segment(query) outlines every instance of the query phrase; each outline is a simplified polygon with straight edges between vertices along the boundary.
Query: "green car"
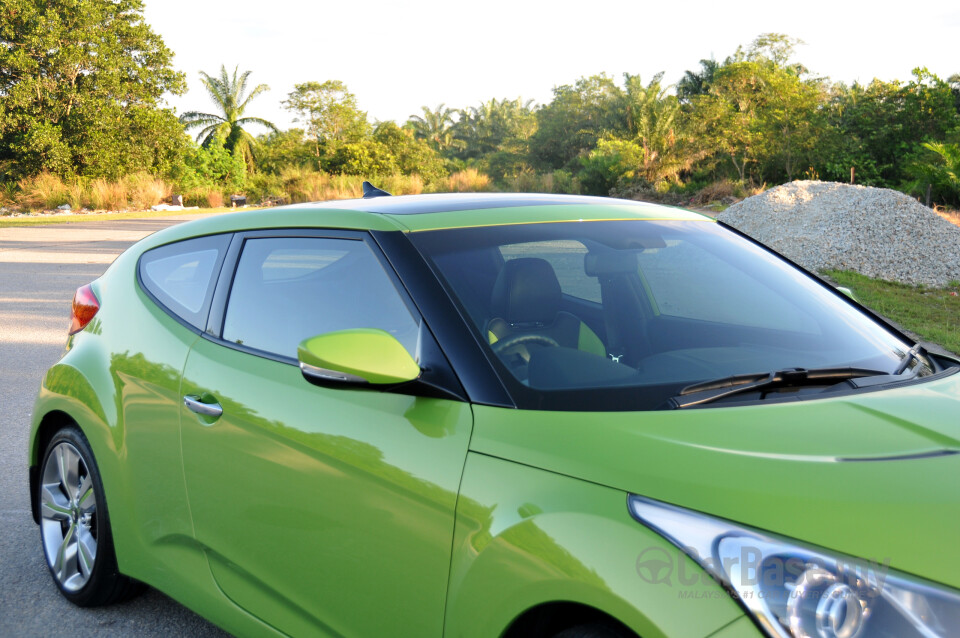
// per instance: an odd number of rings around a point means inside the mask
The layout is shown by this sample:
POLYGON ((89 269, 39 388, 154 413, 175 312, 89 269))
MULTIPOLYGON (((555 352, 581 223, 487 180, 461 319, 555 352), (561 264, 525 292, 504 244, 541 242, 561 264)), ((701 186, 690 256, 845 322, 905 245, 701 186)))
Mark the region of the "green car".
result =
POLYGON ((571 196, 486 194, 391 197, 371 188, 366 198, 215 216, 172 227, 138 242, 75 296, 67 353, 47 372, 35 405, 28 457, 33 510, 54 582, 67 599, 82 606, 106 605, 152 585, 237 636, 662 637, 912 638, 960 634, 960 360, 927 352, 850 298, 748 237, 697 213, 629 201, 571 196))

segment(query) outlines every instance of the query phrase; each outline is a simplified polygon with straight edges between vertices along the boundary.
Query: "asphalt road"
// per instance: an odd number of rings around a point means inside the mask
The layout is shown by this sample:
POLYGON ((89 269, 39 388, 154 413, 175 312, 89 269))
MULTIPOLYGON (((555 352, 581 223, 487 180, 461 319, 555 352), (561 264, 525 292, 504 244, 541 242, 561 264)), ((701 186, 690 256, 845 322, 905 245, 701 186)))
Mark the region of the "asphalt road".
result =
POLYGON ((139 239, 156 230, 197 216, 52 225, 23 228, 0 228, 0 636, 84 636, 225 636, 226 634, 176 602, 152 589, 134 600, 114 606, 94 609, 78 609, 60 596, 51 579, 41 549, 39 532, 30 515, 26 452, 33 401, 44 372, 59 359, 65 346, 71 299, 76 288, 97 278, 118 254, 139 239))

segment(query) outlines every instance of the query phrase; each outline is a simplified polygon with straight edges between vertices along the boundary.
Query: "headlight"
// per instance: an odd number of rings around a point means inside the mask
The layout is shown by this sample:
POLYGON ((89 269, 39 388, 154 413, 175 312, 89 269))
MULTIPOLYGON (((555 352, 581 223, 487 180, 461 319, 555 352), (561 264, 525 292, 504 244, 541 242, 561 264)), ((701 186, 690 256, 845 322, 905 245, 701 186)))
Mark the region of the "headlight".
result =
POLYGON ((669 540, 698 563, 736 597, 768 635, 784 638, 934 638, 960 635, 960 592, 890 573, 886 564, 863 561, 834 554, 733 524, 728 521, 631 495, 628 505, 634 517, 669 540))

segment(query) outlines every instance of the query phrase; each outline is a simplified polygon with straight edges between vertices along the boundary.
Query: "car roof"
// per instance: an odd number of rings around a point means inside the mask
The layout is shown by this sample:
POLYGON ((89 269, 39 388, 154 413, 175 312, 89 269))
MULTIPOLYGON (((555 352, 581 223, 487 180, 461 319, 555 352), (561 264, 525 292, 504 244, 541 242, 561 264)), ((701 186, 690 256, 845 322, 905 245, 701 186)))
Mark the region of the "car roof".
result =
POLYGON ((712 221, 706 216, 675 208, 630 200, 589 196, 512 193, 447 193, 441 194, 390 196, 300 204, 282 207, 287 210, 312 211, 323 213, 334 210, 363 212, 388 219, 405 231, 421 231, 451 228, 531 223, 636 219, 659 219, 712 221))
POLYGON ((155 245, 191 236, 256 229, 285 228, 330 228, 414 232, 454 228, 576 221, 645 220, 713 221, 710 217, 673 207, 621 199, 567 195, 498 193, 452 193, 419 195, 393 196, 296 204, 272 208, 223 214, 200 219, 159 232, 150 243, 155 245))

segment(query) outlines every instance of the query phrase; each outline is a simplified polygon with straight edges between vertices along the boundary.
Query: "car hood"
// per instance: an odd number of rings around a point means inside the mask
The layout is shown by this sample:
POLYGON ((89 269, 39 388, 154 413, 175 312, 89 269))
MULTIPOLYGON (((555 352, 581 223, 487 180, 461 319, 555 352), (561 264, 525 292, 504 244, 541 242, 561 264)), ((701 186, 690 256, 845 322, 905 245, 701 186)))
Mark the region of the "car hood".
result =
POLYGON ((889 564, 892 568, 960 588, 960 552, 956 551, 960 522, 960 373, 904 387, 833 398, 774 404, 658 412, 541 412, 477 406, 471 450, 586 480, 717 516, 857 557, 889 564))

